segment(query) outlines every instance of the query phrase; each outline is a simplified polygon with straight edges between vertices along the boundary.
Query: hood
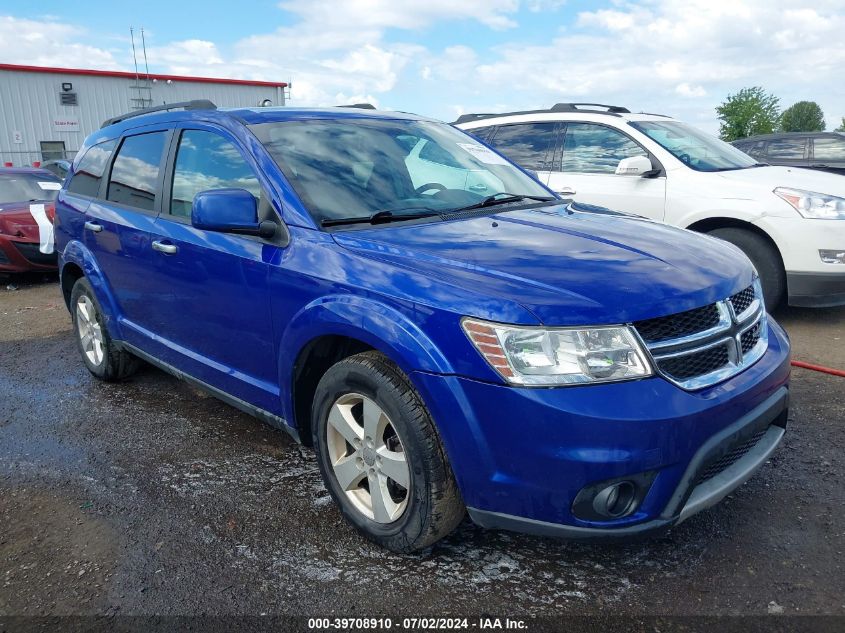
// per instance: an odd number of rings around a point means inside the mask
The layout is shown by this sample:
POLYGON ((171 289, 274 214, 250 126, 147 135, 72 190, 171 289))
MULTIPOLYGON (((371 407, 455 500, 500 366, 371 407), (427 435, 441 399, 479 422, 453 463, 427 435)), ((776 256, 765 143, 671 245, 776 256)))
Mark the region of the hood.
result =
POLYGON ((428 278, 463 287, 468 291, 520 303, 546 325, 611 324, 660 316, 705 305, 739 291, 751 283, 753 270, 747 258, 736 248, 720 240, 642 219, 570 210, 561 204, 467 219, 340 232, 332 234, 337 243, 361 255, 411 269, 428 278))
POLYGON ((741 185, 745 184, 764 189, 769 192, 778 187, 786 187, 811 191, 845 198, 845 178, 841 175, 805 168, 777 166, 761 167, 721 172, 717 172, 719 177, 741 185))
POLYGON ((19 239, 29 241, 39 241, 39 231, 38 226, 34 218, 30 212, 30 202, 17 202, 15 203, 0 203, 0 234, 19 239))

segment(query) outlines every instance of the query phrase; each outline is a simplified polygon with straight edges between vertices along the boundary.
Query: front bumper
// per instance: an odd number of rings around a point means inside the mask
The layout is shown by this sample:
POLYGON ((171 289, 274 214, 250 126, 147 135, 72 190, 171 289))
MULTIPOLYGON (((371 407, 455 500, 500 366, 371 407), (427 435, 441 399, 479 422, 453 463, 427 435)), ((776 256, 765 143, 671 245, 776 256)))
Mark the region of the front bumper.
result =
POLYGON ((0 236, 0 272, 50 271, 57 270, 57 256, 55 252, 51 254, 44 254, 39 251, 39 242, 34 242, 22 240, 13 240, 6 236, 0 236))
POLYGON ((787 272, 788 302, 791 306, 809 307, 831 307, 845 305, 845 265, 830 265, 831 269, 836 266, 843 269, 841 272, 827 272, 807 273, 787 272))
POLYGON ((435 419, 471 517, 482 526, 575 538, 628 537, 668 527, 715 503, 750 477, 766 460, 782 438, 788 404, 789 348, 784 332, 772 320, 767 353, 751 367, 723 383, 695 392, 683 391, 662 378, 570 388, 524 389, 483 383, 459 377, 415 374, 414 378, 435 419), (615 520, 585 520, 572 513, 573 502, 581 489, 594 483, 653 472, 652 482, 635 512, 615 520), (703 469, 750 438, 755 441, 711 477, 699 478, 703 469))

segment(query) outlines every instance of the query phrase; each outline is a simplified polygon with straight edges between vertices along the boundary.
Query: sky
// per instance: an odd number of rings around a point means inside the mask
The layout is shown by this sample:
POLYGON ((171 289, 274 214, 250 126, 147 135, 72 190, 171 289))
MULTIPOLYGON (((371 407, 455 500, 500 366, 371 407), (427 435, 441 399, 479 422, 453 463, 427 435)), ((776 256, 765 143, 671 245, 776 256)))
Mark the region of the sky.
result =
POLYGON ((409 111, 450 121, 465 112, 498 112, 542 108, 564 101, 595 102, 627 106, 630 110, 669 114, 716 134, 718 127, 714 107, 741 88, 758 85, 780 97, 782 108, 804 99, 820 103, 831 129, 845 116, 845 0, 644 0, 639 2, 567 0, 255 0, 237 3, 211 0, 147 0, 143 3, 4 0, 0 6, 0 62, 81 68, 133 70, 129 28, 144 28, 150 72, 292 82, 290 106, 333 105, 366 101, 382 108, 409 111))

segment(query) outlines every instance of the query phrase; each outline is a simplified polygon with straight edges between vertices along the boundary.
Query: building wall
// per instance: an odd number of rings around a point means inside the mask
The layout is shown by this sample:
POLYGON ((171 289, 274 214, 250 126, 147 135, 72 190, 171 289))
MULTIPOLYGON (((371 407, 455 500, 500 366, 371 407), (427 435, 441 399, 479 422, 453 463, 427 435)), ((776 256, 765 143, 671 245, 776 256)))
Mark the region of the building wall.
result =
MULTIPOLYGON (((151 100, 153 105, 198 99, 209 99, 219 107, 255 107, 267 98, 275 105, 284 105, 284 93, 280 87, 239 84, 195 82, 181 80, 149 82, 150 89, 140 91, 131 87, 139 84, 134 78, 18 71, 0 69, 0 165, 10 161, 16 166, 29 165, 34 161, 42 160, 40 141, 63 141, 67 157, 71 159, 86 137, 101 126, 103 120, 137 109, 141 104, 138 97, 151 100), (63 83, 71 83, 78 100, 78 106, 64 106, 59 103, 63 83)), ((142 78, 141 85, 147 84, 142 78)))

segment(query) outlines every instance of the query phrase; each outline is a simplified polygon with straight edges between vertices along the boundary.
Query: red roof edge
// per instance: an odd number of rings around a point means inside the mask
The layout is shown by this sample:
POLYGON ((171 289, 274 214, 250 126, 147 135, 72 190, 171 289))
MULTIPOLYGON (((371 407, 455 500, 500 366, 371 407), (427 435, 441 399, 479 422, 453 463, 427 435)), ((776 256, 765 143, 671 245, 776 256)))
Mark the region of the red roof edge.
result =
MULTIPOLYGON (((99 76, 135 79, 137 74, 130 72, 67 68, 6 64, 0 63, 0 70, 28 72, 53 73, 90 76, 99 76)), ((275 87, 287 87, 287 82, 275 82, 250 80, 170 75, 152 73, 148 75, 144 73, 137 76, 139 77, 165 81, 169 80, 202 83, 228 84, 275 87)))

